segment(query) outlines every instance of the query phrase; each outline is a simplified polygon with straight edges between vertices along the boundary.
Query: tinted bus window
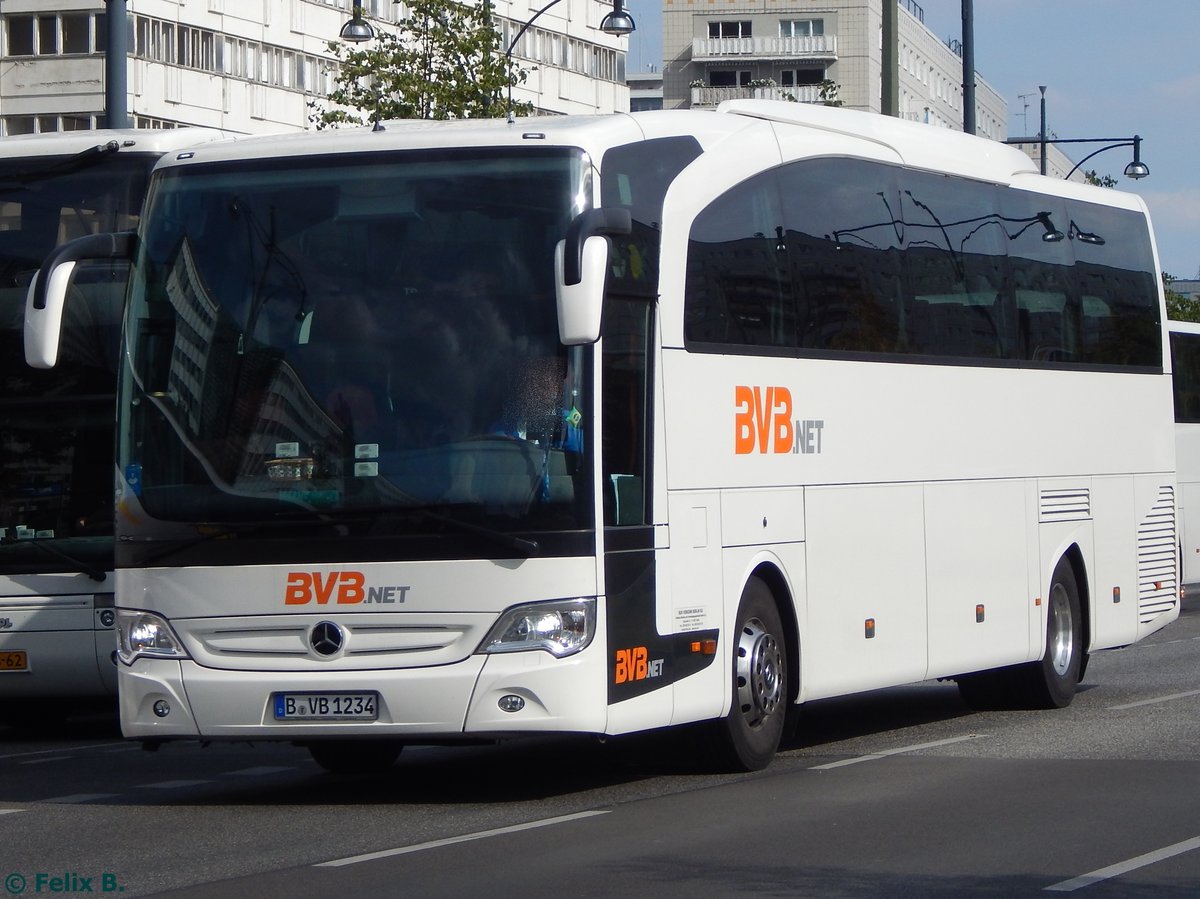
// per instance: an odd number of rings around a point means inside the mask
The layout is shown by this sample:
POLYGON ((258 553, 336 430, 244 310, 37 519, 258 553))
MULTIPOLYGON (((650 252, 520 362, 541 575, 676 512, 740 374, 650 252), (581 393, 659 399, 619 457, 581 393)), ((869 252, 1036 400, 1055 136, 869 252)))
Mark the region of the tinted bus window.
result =
POLYGON ((1174 405, 1176 423, 1200 424, 1200 335, 1171 333, 1170 340, 1173 369, 1174 405))
POLYGON ((903 292, 901 285, 899 207, 893 168, 857 160, 822 159, 786 165, 779 171, 789 274, 797 300, 800 327, 798 345, 807 349, 871 352, 905 351, 903 292))
POLYGON ((696 218, 690 236, 687 272, 685 318, 685 337, 692 341, 772 347, 790 347, 796 344, 796 310, 786 267, 787 257, 783 238, 775 172, 754 176, 716 200, 696 218))

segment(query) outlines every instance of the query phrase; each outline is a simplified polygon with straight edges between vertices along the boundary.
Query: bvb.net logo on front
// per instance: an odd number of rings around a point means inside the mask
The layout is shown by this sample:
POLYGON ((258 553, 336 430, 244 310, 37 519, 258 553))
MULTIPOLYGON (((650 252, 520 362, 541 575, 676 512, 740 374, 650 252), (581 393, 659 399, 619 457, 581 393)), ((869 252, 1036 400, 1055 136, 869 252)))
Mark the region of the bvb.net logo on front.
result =
POLYGON ((90 876, 68 871, 60 873, 38 872, 27 875, 19 872, 11 872, 4 877, 4 887, 7 894, 13 896, 29 894, 110 894, 125 892, 125 886, 115 874, 106 872, 90 876))

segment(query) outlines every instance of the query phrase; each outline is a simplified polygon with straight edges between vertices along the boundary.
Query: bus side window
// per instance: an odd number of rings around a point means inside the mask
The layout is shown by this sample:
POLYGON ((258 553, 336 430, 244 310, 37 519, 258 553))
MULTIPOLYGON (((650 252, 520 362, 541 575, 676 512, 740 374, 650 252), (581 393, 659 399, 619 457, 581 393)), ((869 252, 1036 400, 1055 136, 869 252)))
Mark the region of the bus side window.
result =
POLYGON ((602 448, 604 519, 605 526, 645 525, 650 522, 648 496, 648 359, 654 306, 648 302, 610 297, 606 303, 602 336, 603 444, 602 448))
POLYGON ((796 302, 788 279, 787 260, 775 174, 769 172, 750 179, 720 197, 698 215, 689 235, 685 317, 685 336, 688 341, 756 346, 790 347, 796 344, 796 302))

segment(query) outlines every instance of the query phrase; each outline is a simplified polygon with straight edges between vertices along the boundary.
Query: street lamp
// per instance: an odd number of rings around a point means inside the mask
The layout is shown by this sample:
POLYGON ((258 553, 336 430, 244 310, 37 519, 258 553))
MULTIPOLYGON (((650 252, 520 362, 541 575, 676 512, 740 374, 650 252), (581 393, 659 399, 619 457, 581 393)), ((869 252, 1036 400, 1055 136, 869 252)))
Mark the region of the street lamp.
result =
MULTIPOLYGON (((624 0, 613 0, 613 10, 604 16, 599 27, 603 33, 615 36, 623 36, 632 33, 636 28, 633 18, 624 8, 624 0)), ((520 39, 540 16, 562 0, 552 0, 536 11, 520 28, 510 42, 504 54, 506 62, 510 61, 512 53, 520 39)), ((508 87, 508 121, 511 125, 514 121, 512 98, 512 85, 511 78, 508 87)))
POLYGON ((1040 171, 1044 176, 1047 172, 1047 145, 1052 144, 1087 143, 1103 143, 1108 145, 1096 150, 1085 157, 1068 172, 1064 180, 1068 180, 1083 164, 1098 154, 1108 150, 1123 147, 1133 147, 1133 160, 1124 168, 1124 176, 1134 180, 1139 180, 1149 175, 1149 167, 1141 161, 1140 154, 1141 136, 1128 137, 1080 139, 1047 139, 1045 94, 1046 86, 1038 86, 1041 94, 1040 107, 1041 126, 1039 135, 1035 137, 1011 138, 1003 142, 1010 145, 1034 143, 1040 144, 1040 171))
POLYGON ((623 0, 613 0, 613 10, 604 16, 599 27, 603 33, 615 36, 623 36, 632 33, 636 28, 633 18, 624 8, 623 0))
MULTIPOLYGON (((613 9, 603 17, 599 26, 601 32, 614 36, 625 36, 636 30, 635 21, 625 8, 623 0, 612 0, 613 9)), ((364 18, 362 4, 355 3, 352 10, 352 18, 343 24, 339 32, 339 37, 347 42, 360 43, 373 39, 376 35, 374 28, 364 18)), ((562 0, 550 0, 523 23, 508 45, 504 53, 506 63, 510 61, 514 49, 521 38, 537 19, 562 0)), ((512 85, 511 78, 508 87, 508 120, 510 124, 514 121, 512 97, 512 85)))
MULTIPOLYGON (((374 28, 365 20, 361 3, 355 3, 352 10, 352 17, 340 28, 339 37, 347 42, 360 43, 373 39, 376 35, 374 28)), ((637 28, 632 17, 624 8, 624 0, 613 0, 613 10, 603 17, 599 28, 603 33, 616 36, 628 35, 637 28)), ((524 23, 506 52, 504 57, 509 58, 515 44, 533 22, 542 14, 562 0, 552 0, 524 23)))
POLYGON ((375 35, 375 30, 364 18, 361 4, 355 3, 352 9, 352 18, 343 24, 339 32, 339 38, 351 43, 361 43, 373 39, 375 35))
POLYGON ((1122 147, 1133 147, 1133 159, 1125 168, 1123 174, 1130 179, 1137 180, 1147 177, 1150 173, 1149 167, 1140 159, 1140 146, 1142 139, 1138 134, 1132 137, 1081 139, 1048 139, 1041 137, 1012 138, 1005 141, 1006 144, 1040 143, 1042 146, 1044 175, 1045 146, 1049 144, 1102 143, 1107 145, 1094 151, 1085 157, 1070 170, 1065 177, 1066 181, 1085 163, 1100 153, 1122 147))

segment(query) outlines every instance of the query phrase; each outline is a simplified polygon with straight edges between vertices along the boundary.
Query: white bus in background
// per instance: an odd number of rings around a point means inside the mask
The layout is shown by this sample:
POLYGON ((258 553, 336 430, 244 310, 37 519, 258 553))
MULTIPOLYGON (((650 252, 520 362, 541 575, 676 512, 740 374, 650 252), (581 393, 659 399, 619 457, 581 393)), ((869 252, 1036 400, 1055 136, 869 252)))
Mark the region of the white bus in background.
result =
POLYGON ((1182 583, 1186 585, 1200 585, 1200 323, 1170 321, 1169 326, 1173 377, 1178 491, 1178 524, 1182 583))
POLYGON ((153 131, 78 131, 0 139, 0 313, 3 317, 0 387, 0 721, 60 714, 68 701, 107 697, 115 704, 116 684, 112 562, 113 428, 118 343, 126 265, 101 264, 80 272, 79 287, 90 302, 76 304, 64 328, 60 365, 52 371, 38 371, 25 365, 22 344, 23 313, 29 284, 45 256, 67 239, 135 228, 153 165, 164 152, 223 136, 218 132, 197 129, 153 131))
MULTIPOLYGON (((1137 642, 1178 617, 1171 389, 1162 292, 1145 207, 1137 196, 1039 177, 1025 154, 996 143, 865 113, 745 100, 710 111, 672 111, 588 118, 420 123, 212 145, 158 167, 138 237, 114 239, 106 255, 134 260, 119 394, 117 556, 120 704, 124 734, 149 743, 183 738, 297 741, 332 771, 389 766, 405 744, 550 732, 612 734, 697 723, 721 765, 752 770, 768 764, 801 702, 933 678, 956 678, 969 702, 1055 707, 1070 703, 1090 652, 1137 642)), ((27 354, 42 367, 56 362, 55 325, 72 259, 105 254, 69 245, 43 273, 27 314, 27 354)))

